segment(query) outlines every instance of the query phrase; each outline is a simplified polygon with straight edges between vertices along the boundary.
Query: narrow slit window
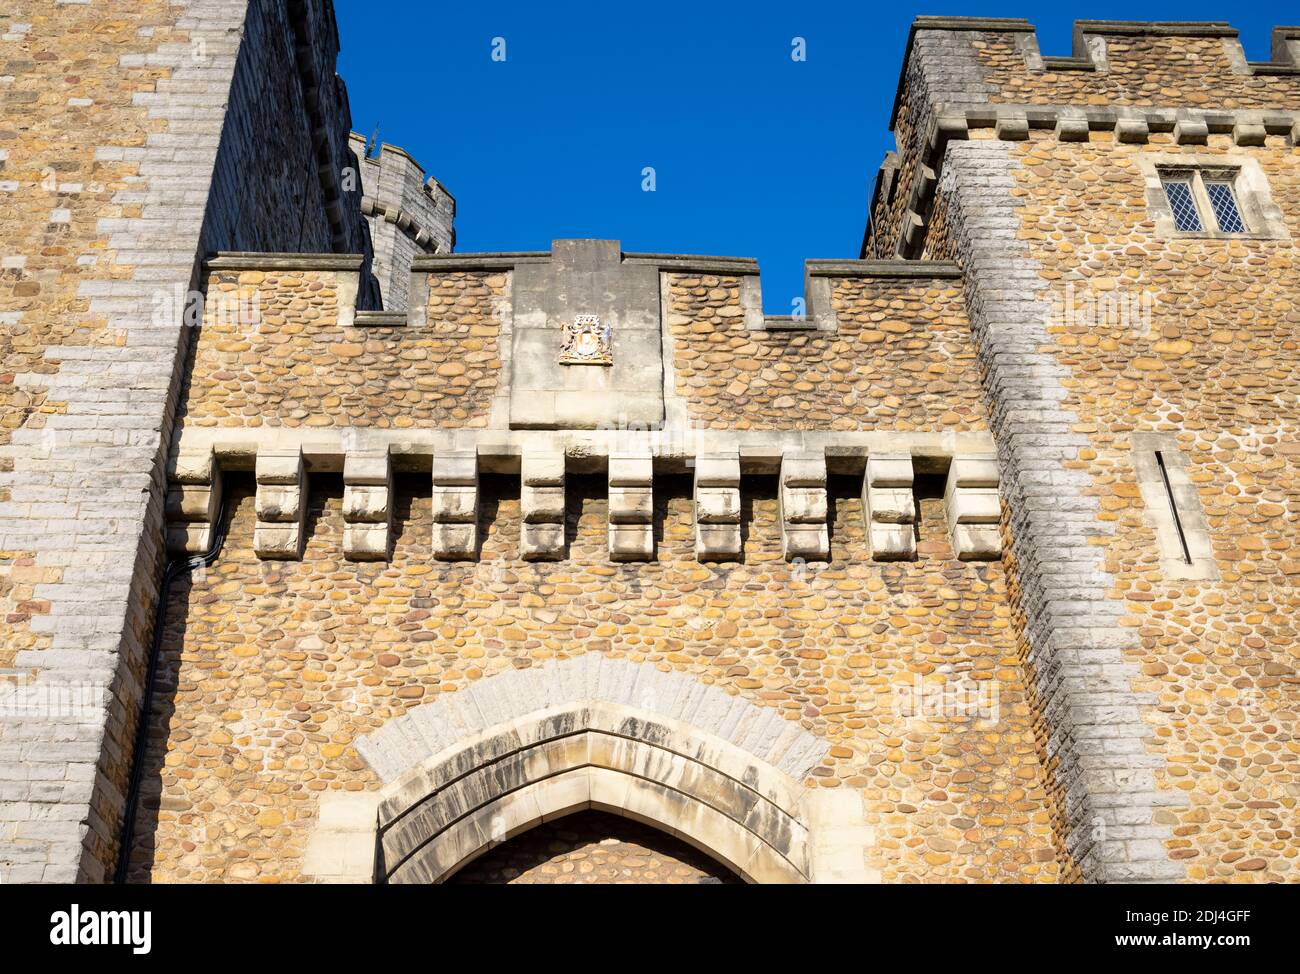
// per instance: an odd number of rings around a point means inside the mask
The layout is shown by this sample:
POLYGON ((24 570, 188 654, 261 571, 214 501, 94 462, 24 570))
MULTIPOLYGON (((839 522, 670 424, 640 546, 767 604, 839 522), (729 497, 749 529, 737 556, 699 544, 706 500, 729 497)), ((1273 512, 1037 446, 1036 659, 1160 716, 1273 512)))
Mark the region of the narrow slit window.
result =
POLYGON ((1195 201, 1190 178, 1166 178, 1161 181, 1173 215, 1176 229, 1180 232, 1199 232, 1204 229, 1195 201))
POLYGON ((1205 179, 1205 189, 1213 210, 1220 231, 1227 233, 1244 233, 1247 229, 1241 215, 1231 182, 1225 179, 1205 179))
POLYGON ((1186 535, 1175 497, 1162 451, 1156 450, 1155 456, 1174 525, 1176 529, 1184 563, 1188 565, 1192 565, 1192 558, 1186 535))

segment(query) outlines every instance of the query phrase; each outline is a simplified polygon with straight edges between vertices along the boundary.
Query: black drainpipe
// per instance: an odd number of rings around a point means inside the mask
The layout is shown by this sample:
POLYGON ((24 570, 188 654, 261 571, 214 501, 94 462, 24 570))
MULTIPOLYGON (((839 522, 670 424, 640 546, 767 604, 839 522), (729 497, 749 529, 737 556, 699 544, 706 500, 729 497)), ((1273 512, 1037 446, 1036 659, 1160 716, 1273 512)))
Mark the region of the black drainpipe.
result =
POLYGON ((226 535, 226 502, 227 492, 223 490, 215 524, 212 544, 208 551, 197 556, 169 559, 166 564, 160 585, 154 627, 149 652, 133 752, 130 780, 126 797, 120 836, 118 857, 114 875, 114 884, 125 884, 134 836, 136 817, 148 743, 148 732, 167 607, 168 594, 172 580, 178 575, 211 564, 221 551, 226 535))

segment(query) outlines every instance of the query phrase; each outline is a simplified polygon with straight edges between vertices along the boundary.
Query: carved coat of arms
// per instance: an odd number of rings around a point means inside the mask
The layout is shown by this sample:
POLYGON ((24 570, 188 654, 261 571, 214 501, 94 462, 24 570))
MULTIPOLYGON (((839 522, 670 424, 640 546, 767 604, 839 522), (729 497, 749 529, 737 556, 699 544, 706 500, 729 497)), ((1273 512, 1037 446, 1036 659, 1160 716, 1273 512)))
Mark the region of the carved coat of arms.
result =
POLYGON ((576 315, 573 321, 564 323, 559 360, 559 364, 583 364, 612 365, 611 331, 609 324, 602 324, 598 316, 593 314, 576 315))

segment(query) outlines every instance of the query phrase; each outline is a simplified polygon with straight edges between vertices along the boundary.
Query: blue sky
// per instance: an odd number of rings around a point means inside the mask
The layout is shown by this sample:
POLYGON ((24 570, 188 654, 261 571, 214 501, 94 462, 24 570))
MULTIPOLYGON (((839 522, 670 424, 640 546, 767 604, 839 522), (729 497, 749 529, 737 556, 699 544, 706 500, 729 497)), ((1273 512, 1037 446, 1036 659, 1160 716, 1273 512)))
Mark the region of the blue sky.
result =
POLYGON ((457 251, 546 250, 555 237, 617 238, 628 251, 754 256, 761 264, 765 311, 785 315, 802 291, 802 265, 806 257, 857 257, 873 178, 891 139, 887 126, 909 24, 917 13, 1025 17, 1036 25, 1044 54, 1068 54, 1073 19, 1228 20, 1239 29, 1249 59, 1266 60, 1271 26, 1296 20, 1293 8, 1282 4, 1089 2, 1077 6, 980 3, 910 3, 613 2, 586 4, 392 0, 335 0, 342 47, 340 70, 348 85, 355 129, 405 148, 457 197, 457 251), (806 41, 806 61, 790 58, 795 36, 806 41), (644 167, 655 170, 655 192, 642 191, 644 167), (505 39, 505 61, 492 60, 494 38, 505 39))

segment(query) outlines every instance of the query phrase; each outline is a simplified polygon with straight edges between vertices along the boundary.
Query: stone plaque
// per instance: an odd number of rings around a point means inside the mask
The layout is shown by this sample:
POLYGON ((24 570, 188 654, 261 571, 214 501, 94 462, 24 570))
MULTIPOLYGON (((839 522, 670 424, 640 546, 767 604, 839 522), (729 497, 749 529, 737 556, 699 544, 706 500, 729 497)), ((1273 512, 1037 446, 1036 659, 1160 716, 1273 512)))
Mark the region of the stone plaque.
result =
POLYGON ((591 314, 579 314, 570 322, 566 322, 563 327, 559 363, 566 365, 584 364, 609 366, 613 364, 611 344, 610 325, 601 323, 599 316, 591 314))

